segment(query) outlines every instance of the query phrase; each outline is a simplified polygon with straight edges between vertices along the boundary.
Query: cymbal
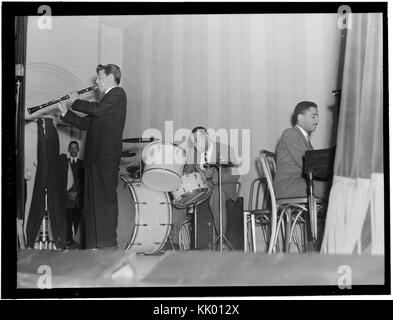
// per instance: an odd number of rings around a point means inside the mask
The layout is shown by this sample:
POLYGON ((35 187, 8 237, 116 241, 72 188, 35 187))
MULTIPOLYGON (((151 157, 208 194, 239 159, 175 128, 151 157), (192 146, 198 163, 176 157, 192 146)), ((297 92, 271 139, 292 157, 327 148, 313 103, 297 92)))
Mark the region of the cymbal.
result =
POLYGON ((154 137, 146 138, 140 137, 136 137, 138 138, 127 138, 122 140, 122 142, 129 143, 147 143, 152 142, 156 140, 154 137))
POLYGON ((211 167, 237 167, 240 165, 230 162, 224 162, 216 161, 218 162, 210 163, 205 163, 206 166, 211 167))
POLYGON ((136 153, 134 152, 126 151, 122 151, 121 153, 121 157, 132 157, 136 156, 136 153))

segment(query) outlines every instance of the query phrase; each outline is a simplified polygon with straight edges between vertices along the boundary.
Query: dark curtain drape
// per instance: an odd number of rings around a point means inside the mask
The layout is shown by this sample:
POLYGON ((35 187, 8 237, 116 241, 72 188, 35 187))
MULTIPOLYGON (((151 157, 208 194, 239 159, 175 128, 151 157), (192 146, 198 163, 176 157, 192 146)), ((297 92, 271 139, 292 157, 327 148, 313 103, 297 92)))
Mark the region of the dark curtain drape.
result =
POLYGON ((47 207, 53 239, 57 248, 64 248, 66 244, 66 186, 68 165, 66 155, 59 155, 59 139, 57 131, 53 124, 53 120, 48 118, 39 118, 38 123, 37 167, 31 205, 26 228, 27 240, 28 247, 34 247, 34 242, 40 229, 41 223, 47 207), (47 203, 45 198, 47 194, 47 203))
POLYGON ((383 34, 382 13, 370 13, 366 14, 352 14, 352 27, 347 32, 338 131, 333 184, 330 194, 325 233, 321 252, 336 254, 347 254, 369 252, 373 254, 383 254, 384 238, 384 209, 383 126, 383 34))
MULTIPOLYGON (((19 102, 17 107, 16 120, 16 131, 17 161, 18 182, 17 185, 18 190, 17 194, 19 195, 18 200, 18 209, 17 214, 18 218, 23 219, 24 217, 25 192, 24 187, 24 154, 23 150, 24 142, 24 116, 25 94, 25 82, 22 80, 19 87, 19 102)), ((27 24, 28 22, 27 17, 15 17, 15 65, 20 64, 25 68, 26 62, 26 50, 27 24)))
MULTIPOLYGON (((16 210, 17 218, 17 225, 18 241, 21 248, 24 248, 25 242, 23 235, 23 222, 25 210, 26 192, 26 182, 24 176, 24 116, 25 94, 25 83, 22 78, 18 85, 17 81, 15 81, 15 92, 18 104, 16 106, 15 118, 16 154, 16 189, 17 212, 16 210)), ((26 16, 15 17, 15 66, 20 63, 25 69, 26 63, 27 26, 28 20, 26 16)))

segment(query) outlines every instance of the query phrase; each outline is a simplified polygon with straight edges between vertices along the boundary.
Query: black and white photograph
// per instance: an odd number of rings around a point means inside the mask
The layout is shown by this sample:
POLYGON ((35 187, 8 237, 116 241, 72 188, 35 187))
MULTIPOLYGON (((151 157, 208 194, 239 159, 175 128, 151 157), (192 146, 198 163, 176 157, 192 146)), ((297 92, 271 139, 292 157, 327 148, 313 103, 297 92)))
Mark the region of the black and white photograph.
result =
MULTIPOLYGON (((231 297, 390 294, 389 152, 387 2, 325 3, 149 2, 97 3, 61 2, 21 4, 2 2, 3 91, 2 128, 2 233, 3 297, 53 297, 231 297), (14 32, 6 34, 7 22, 14 27, 14 32)), ((180 308, 171 311, 190 317, 196 316, 200 309, 180 308)), ((158 304, 151 315, 170 314, 170 309, 158 304)), ((213 309, 222 314, 225 310, 216 305, 213 309)), ((229 305, 232 313, 238 312, 235 305, 229 305)))

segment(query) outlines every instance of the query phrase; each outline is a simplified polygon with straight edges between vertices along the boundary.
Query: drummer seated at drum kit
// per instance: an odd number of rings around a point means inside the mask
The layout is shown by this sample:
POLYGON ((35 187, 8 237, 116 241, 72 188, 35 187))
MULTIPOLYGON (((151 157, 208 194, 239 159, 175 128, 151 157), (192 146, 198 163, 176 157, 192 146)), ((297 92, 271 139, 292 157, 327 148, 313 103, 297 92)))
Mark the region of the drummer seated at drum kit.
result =
MULTIPOLYGON (((209 194, 210 198, 207 197, 199 201, 198 205, 209 199, 209 207, 214 219, 215 229, 218 235, 219 229, 219 180, 217 168, 206 165, 219 162, 224 163, 232 162, 236 164, 236 157, 232 148, 222 143, 212 140, 209 136, 206 128, 202 127, 195 127, 190 136, 180 147, 185 150, 186 156, 186 163, 183 170, 184 175, 182 180, 192 173, 201 177, 208 186, 210 190, 209 194)), ((224 236, 226 231, 227 217, 226 202, 228 199, 237 200, 236 183, 239 179, 239 175, 233 175, 231 167, 223 167, 221 171, 222 173, 222 231, 224 236)), ((163 249, 179 248, 179 234, 188 209, 181 209, 173 207, 173 226, 169 238, 173 244, 167 244, 163 249)), ((175 198, 178 196, 174 193, 175 198)))

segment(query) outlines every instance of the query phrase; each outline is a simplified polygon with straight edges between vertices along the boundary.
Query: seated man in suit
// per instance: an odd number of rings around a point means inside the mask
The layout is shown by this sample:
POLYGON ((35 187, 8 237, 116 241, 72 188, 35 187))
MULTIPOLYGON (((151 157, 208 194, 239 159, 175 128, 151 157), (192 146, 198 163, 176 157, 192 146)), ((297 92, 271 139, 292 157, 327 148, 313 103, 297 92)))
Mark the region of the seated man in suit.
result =
MULTIPOLYGON (((231 162, 236 163, 236 158, 233 149, 224 144, 211 140, 205 127, 197 127, 192 130, 191 136, 184 143, 180 145, 186 152, 186 164, 184 167, 184 174, 195 172, 199 172, 207 181, 211 189, 211 195, 209 200, 209 206, 213 217, 216 230, 219 232, 219 197, 218 172, 216 168, 212 167, 207 167, 205 163, 214 163, 218 161, 225 163, 231 162)), ((239 179, 239 175, 232 175, 232 168, 222 168, 222 193, 221 197, 222 203, 222 216, 223 220, 222 227, 222 231, 225 236, 227 219, 226 201, 229 199, 236 201, 237 197, 236 190, 236 183, 239 179)), ((173 213, 173 218, 174 224, 170 235, 175 247, 177 247, 178 235, 185 218, 186 210, 181 210, 174 208, 173 213)))
MULTIPOLYGON (((310 140, 310 135, 316 128, 319 122, 317 105, 313 102, 303 101, 296 105, 292 118, 293 127, 285 130, 281 136, 277 148, 277 168, 274 180, 274 186, 277 198, 284 198, 307 197, 307 183, 303 175, 303 158, 307 150, 313 150, 310 140)), ((329 193, 330 183, 323 181, 314 181, 314 193, 316 197, 326 198, 329 193)))

